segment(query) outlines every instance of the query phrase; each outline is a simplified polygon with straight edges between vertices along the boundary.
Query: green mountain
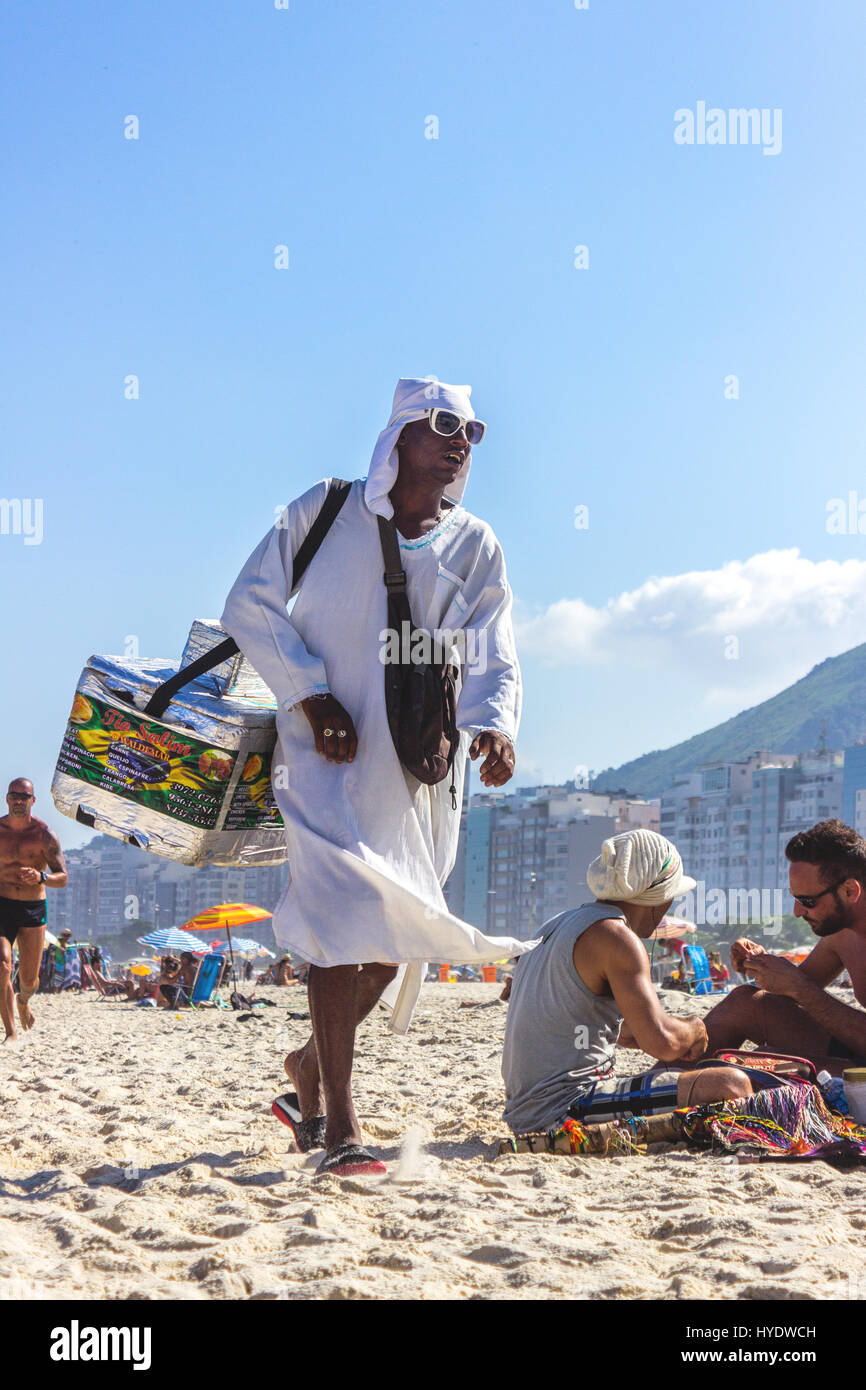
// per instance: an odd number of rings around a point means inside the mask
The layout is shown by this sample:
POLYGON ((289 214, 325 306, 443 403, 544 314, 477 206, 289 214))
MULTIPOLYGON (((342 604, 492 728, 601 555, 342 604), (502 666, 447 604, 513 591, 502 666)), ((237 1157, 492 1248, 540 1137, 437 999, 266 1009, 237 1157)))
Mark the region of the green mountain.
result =
POLYGON ((656 751, 599 774, 592 783, 593 790, 608 791, 626 790, 636 796, 656 797, 669 787, 676 774, 695 770, 703 763, 719 760, 743 760, 758 750, 795 754, 815 748, 823 736, 828 748, 839 750, 866 738, 866 643, 816 665, 807 675, 775 696, 713 728, 665 750, 656 751))

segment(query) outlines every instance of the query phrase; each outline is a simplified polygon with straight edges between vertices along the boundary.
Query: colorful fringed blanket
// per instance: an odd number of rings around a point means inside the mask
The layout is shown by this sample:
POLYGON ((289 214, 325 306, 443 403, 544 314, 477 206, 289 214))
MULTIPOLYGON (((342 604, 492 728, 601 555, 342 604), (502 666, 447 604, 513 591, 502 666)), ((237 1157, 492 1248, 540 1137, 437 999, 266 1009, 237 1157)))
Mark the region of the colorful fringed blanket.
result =
POLYGON ((718 1145, 728 1151, 751 1150, 766 1158, 821 1158, 854 1163, 866 1161, 866 1129, 828 1107, 818 1087, 810 1083, 800 1082, 774 1089, 763 1090, 746 1099, 707 1105, 685 1112, 683 1119, 683 1135, 687 1140, 718 1145))
POLYGON ((745 1153, 764 1159, 821 1159, 844 1164, 866 1162, 866 1128, 828 1108, 817 1086, 800 1081, 785 1086, 763 1090, 749 1097, 677 1110, 666 1115, 627 1118, 604 1124, 582 1124, 570 1118, 558 1129, 501 1141, 500 1152, 552 1152, 582 1154, 635 1154, 645 1152, 648 1143, 685 1141, 691 1145, 745 1153))

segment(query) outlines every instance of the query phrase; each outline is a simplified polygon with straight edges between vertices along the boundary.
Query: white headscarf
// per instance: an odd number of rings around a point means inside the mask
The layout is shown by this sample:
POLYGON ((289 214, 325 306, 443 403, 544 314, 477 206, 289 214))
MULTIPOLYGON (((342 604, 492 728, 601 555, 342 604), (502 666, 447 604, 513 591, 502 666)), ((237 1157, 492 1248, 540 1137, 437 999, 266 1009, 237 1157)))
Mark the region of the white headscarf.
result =
MULTIPOLYGON (((448 409, 468 420, 476 418, 470 401, 471 385, 448 385, 432 377, 422 378, 403 378, 399 380, 394 395, 391 415, 387 426, 380 434, 373 451, 365 489, 365 501, 370 510, 386 518, 393 517, 393 506, 388 496, 397 478, 399 464, 396 444, 403 427, 409 422, 423 418, 428 410, 439 408, 448 409)), ((444 494, 449 500, 459 504, 462 498, 471 465, 468 459, 444 494)))
POLYGON ((591 863, 587 871, 587 884, 596 899, 608 901, 630 901, 640 905, 655 906, 671 901, 695 888, 695 880, 685 875, 680 854, 672 843, 659 833, 641 828, 616 835, 604 841, 601 854, 591 863))

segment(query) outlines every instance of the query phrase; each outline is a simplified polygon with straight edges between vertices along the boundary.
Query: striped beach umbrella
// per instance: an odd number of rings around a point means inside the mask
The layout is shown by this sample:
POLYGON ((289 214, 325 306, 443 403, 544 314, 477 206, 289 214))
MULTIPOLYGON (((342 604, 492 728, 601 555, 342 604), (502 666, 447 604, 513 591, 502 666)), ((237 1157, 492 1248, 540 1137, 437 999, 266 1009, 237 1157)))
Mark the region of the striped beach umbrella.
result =
POLYGON ((177 927, 157 929, 137 939, 139 943, 164 951, 201 951, 201 944, 199 940, 186 931, 177 927))
MULTIPOLYGON (((273 957, 274 953, 251 938, 235 937, 232 941, 233 948, 238 954, 255 956, 260 955, 273 957)), ((229 943, 218 941, 211 944, 211 952, 224 953, 229 950, 229 943)))

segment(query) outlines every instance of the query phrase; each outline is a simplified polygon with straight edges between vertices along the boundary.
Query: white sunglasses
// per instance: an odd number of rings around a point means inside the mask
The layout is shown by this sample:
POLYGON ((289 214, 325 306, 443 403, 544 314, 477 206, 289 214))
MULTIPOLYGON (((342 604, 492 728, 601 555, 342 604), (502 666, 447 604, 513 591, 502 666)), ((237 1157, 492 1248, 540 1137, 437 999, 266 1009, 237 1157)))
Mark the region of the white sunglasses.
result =
POLYGON ((462 426, 465 430, 467 440, 471 446, 480 443, 486 433, 486 424, 478 419, 467 420, 451 410, 436 408, 426 412, 431 429, 440 436, 449 437, 457 433, 462 426))

